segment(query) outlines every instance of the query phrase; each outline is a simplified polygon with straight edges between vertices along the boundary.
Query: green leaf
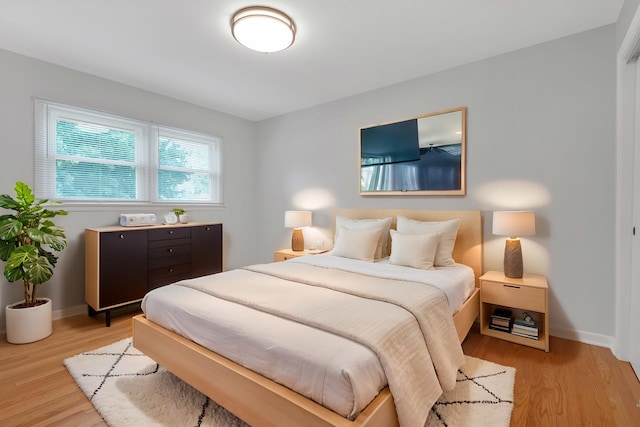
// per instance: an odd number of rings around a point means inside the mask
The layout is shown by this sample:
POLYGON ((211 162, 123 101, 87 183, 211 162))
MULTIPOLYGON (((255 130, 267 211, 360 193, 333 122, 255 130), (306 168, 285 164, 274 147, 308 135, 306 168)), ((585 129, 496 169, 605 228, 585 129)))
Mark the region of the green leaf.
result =
POLYGON ((23 279, 23 272, 22 268, 9 268, 7 264, 6 266, 5 264, 4 275, 9 282, 15 282, 15 281, 23 279))
POLYGON ((24 228, 21 222, 13 218, 10 218, 0 221, 0 240, 13 240, 20 232, 24 228))
POLYGON ((26 184, 22 182, 18 181, 14 189, 16 193, 16 197, 19 203, 26 208, 33 204, 35 200, 34 195, 30 187, 26 184))
POLYGON ((36 247, 32 245, 25 245, 19 247, 15 249, 7 261, 7 267, 11 269, 17 268, 22 266, 26 261, 30 259, 32 260, 38 257, 38 251, 36 247))
POLYGON ((39 256, 42 256, 47 258, 50 264, 51 264, 54 268, 57 262, 58 258, 58 257, 53 254, 53 253, 42 250, 39 251, 39 256))
POLYGON ((19 207, 19 205, 17 201, 10 196, 6 194, 2 194, 4 195, 0 195, 0 207, 10 210, 14 210, 19 207))
POLYGON ((66 247, 66 241, 62 235, 62 237, 58 235, 59 233, 52 230, 43 229, 39 230, 30 228, 26 230, 26 232, 30 239, 33 241, 48 245, 53 249, 59 251, 66 247))
POLYGON ((46 257, 38 257, 34 259, 28 259, 25 263, 24 279, 33 284, 41 284, 46 282, 51 279, 53 272, 53 266, 51 265, 46 257))
POLYGON ((45 208, 41 214, 42 219, 43 218, 49 218, 54 217, 59 215, 61 216, 68 215, 68 212, 67 212, 63 210, 46 210, 45 208))
POLYGON ((0 260, 5 261, 6 261, 17 246, 16 245, 13 241, 0 241, 0 260))
POLYGON ((17 248, 12 252, 7 261, 4 272, 6 278, 11 282, 23 278, 25 273, 24 268, 26 263, 32 262, 38 258, 38 252, 36 247, 31 245, 26 245, 17 248))

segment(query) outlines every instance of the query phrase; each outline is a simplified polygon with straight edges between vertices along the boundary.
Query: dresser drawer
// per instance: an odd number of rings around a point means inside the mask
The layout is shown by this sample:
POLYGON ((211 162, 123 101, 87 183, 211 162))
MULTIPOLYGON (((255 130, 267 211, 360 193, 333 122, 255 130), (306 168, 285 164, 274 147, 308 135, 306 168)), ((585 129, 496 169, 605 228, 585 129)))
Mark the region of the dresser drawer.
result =
MULTIPOLYGON (((158 281, 162 281, 163 279, 178 276, 184 276, 185 279, 190 276, 190 264, 178 264, 155 269, 148 270, 148 279, 149 283, 158 283, 158 281)), ((175 280, 170 281, 165 282, 170 283, 175 280)))
POLYGON ((148 241, 171 239, 190 238, 190 227, 177 227, 175 228, 164 228, 152 229, 148 230, 148 241))
POLYGON ((191 250, 191 246, 187 244, 188 245, 170 245, 154 248, 148 248, 148 260, 159 258, 170 257, 174 257, 179 255, 190 254, 191 250))
POLYGON ((481 298, 484 303, 490 303, 503 306, 512 307, 517 307, 526 310, 530 310, 542 313, 546 312, 546 304, 545 289, 497 282, 483 281, 481 291, 481 298))
POLYGON ((153 270, 163 268, 169 268, 177 265, 182 264, 190 265, 190 253, 185 253, 183 254, 179 254, 172 256, 157 258, 149 259, 147 262, 148 270, 153 270))
POLYGON ((183 245, 191 245, 191 239, 187 237, 188 238, 178 238, 158 240, 150 240, 147 244, 148 248, 158 248, 170 246, 183 245))

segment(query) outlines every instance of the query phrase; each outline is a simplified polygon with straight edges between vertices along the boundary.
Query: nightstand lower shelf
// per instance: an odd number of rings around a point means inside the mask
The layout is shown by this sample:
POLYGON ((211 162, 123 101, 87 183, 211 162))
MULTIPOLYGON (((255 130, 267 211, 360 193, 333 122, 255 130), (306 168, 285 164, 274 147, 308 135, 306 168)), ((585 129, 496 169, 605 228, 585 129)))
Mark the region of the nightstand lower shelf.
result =
MULTIPOLYGON (((536 348, 542 350, 548 351, 546 341, 540 338, 536 339, 532 339, 515 335, 510 333, 492 329, 486 326, 482 326, 481 333, 484 335, 493 337, 523 345, 536 348)), ((539 332, 541 336, 545 335, 541 332, 539 332)))

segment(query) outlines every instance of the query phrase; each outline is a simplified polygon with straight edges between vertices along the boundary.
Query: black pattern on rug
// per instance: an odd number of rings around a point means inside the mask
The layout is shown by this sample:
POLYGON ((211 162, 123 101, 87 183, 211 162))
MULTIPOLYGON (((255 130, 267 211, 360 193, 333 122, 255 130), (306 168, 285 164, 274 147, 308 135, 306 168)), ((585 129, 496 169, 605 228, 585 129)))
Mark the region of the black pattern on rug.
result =
POLYGON ((98 393, 106 381, 110 378, 114 378, 132 376, 134 377, 152 375, 158 372, 160 365, 156 363, 154 365, 154 369, 148 372, 134 372, 115 374, 111 374, 125 357, 147 357, 143 354, 139 353, 128 353, 129 349, 133 347, 130 341, 122 352, 86 352, 81 354, 85 356, 94 356, 98 357, 109 356, 117 357, 115 361, 107 372, 103 374, 93 374, 83 373, 82 377, 100 377, 101 379, 100 383, 88 399, 93 400, 94 396, 98 393))
POLYGON ((466 373, 459 369, 457 374, 463 378, 457 378, 456 383, 469 382, 480 388, 493 397, 493 399, 471 400, 455 400, 437 401, 431 409, 431 411, 441 423, 442 427, 452 427, 447 423, 445 417, 438 411, 443 407, 447 407, 457 405, 494 405, 507 403, 512 405, 514 403, 512 399, 504 399, 498 396, 477 380, 491 377, 495 377, 507 375, 507 370, 503 370, 493 373, 469 377, 466 373))

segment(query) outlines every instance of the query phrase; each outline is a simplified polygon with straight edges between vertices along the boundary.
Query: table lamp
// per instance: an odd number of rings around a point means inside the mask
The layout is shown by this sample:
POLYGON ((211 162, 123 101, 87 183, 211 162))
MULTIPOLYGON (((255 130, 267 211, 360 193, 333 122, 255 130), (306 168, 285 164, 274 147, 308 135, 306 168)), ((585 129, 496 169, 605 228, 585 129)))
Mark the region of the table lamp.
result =
POLYGON ((513 278, 523 278, 523 262, 521 246, 518 236, 529 236, 535 234, 535 213, 528 211, 497 211, 493 213, 493 222, 492 233, 495 235, 505 235, 510 237, 505 242, 504 263, 504 273, 506 277, 513 278))
POLYGON ((293 229, 291 245, 293 251, 304 251, 304 239, 302 229, 304 227, 308 227, 312 225, 312 212, 308 211, 285 211, 285 227, 293 229))

